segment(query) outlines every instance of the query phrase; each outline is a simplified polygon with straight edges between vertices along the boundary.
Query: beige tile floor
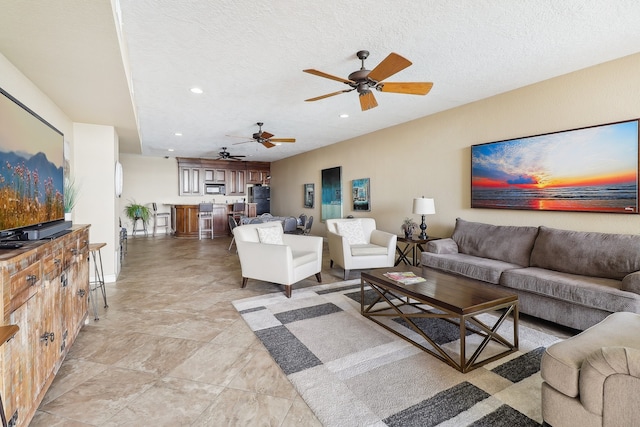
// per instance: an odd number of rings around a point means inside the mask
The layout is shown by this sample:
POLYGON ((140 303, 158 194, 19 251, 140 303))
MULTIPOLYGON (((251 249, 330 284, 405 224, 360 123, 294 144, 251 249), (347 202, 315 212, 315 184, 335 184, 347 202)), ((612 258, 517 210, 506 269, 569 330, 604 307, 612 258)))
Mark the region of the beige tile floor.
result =
MULTIPOLYGON (((100 309, 98 322, 90 315, 39 408, 30 427, 129 426, 320 426, 319 422, 233 307, 230 301, 271 292, 283 292, 280 286, 250 280, 246 289, 240 289, 241 274, 236 252, 227 250, 231 238, 198 241, 160 236, 156 237, 129 237, 127 254, 117 283, 107 283, 108 309, 100 309)), ((328 253, 325 245, 322 276, 324 283, 342 281, 342 269, 329 269, 328 253)), ((523 323, 562 335, 567 332, 524 318, 523 323)), ((293 289, 318 284, 313 277, 296 285, 293 289)), ((359 272, 351 272, 350 278, 359 278, 359 272)))

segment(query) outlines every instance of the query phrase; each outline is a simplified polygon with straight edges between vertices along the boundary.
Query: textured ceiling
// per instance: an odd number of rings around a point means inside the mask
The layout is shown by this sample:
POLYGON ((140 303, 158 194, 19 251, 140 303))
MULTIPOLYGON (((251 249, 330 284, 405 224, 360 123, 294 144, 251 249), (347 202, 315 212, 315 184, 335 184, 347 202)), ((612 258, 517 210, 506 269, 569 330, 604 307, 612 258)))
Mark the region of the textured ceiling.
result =
POLYGON ((0 51, 77 122, 115 124, 121 137, 121 150, 156 156, 216 157, 223 145, 234 155, 246 155, 248 160, 272 161, 331 144, 640 51, 640 3, 635 0, 440 1, 377 0, 366 7, 338 0, 310 1, 119 0, 124 50, 120 50, 111 5, 107 0, 14 1, 0 0, 0 51), (411 60, 414 64, 386 81, 433 81, 435 86, 427 96, 375 92, 379 107, 361 112, 356 91, 313 102, 303 100, 347 88, 342 83, 301 72, 308 67, 345 78, 361 66, 355 52, 366 48, 371 53, 365 64, 370 70, 393 51, 411 60), (267 149, 256 142, 245 143, 257 129, 258 120, 276 137, 295 137, 298 142, 267 149), (128 66, 133 95, 133 106, 124 71, 128 66), (188 90, 196 85, 205 91, 197 96, 188 90), (137 115, 140 140, 135 137, 137 115))

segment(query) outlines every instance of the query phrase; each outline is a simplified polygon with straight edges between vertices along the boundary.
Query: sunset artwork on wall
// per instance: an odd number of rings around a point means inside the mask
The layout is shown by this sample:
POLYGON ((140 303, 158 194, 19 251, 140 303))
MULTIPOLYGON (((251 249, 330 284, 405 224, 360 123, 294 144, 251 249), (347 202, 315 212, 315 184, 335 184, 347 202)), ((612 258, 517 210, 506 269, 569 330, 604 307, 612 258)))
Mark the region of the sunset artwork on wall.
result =
POLYGON ((638 119, 553 133, 476 145, 471 146, 471 208, 480 208, 621 213, 638 213, 638 119))

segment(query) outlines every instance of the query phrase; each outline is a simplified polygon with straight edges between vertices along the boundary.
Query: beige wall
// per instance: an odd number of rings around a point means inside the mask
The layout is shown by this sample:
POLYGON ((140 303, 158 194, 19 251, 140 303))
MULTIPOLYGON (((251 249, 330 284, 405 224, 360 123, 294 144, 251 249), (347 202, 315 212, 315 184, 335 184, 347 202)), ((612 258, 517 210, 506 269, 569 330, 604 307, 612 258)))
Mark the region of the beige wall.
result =
POLYGON ((434 197, 437 214, 426 217, 429 235, 450 236, 456 218, 499 224, 526 225, 544 225, 561 228, 637 234, 640 230, 640 216, 617 214, 519 211, 470 208, 470 145, 594 125, 640 117, 640 53, 628 57, 569 74, 447 111, 273 163, 271 167, 272 210, 279 214, 298 214, 302 212, 314 216, 313 234, 325 235, 325 227, 320 221, 320 182, 322 169, 342 166, 342 193, 348 197, 353 179, 370 177, 371 181, 372 212, 352 212, 349 200, 343 201, 343 215, 368 216, 376 218, 379 228, 399 234, 402 219, 410 215, 419 223, 420 217, 411 214, 413 197, 434 197), (303 209, 303 183, 315 183, 316 196, 314 209, 303 209))

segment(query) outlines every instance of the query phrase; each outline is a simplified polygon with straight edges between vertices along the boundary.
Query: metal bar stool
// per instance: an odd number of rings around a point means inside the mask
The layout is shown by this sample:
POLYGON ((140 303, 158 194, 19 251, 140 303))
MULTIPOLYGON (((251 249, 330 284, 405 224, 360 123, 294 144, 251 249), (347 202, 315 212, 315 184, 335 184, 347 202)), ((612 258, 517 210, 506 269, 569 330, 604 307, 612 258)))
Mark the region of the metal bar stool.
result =
POLYGON ((154 201, 152 204, 153 212, 153 220, 154 222, 153 227, 153 231, 152 235, 156 237, 157 229, 164 229, 166 234, 172 234, 170 212, 157 212, 157 205, 154 201))
POLYGON ((90 298, 94 312, 94 320, 99 320, 98 313, 96 292, 100 287, 104 303, 104 308, 108 308, 104 277, 102 261, 100 249, 106 245, 106 243, 89 243, 89 250, 93 260, 94 270, 94 277, 92 281, 90 281, 90 298))
POLYGON ((213 229, 214 227, 213 212, 213 203, 200 203, 199 206, 198 219, 199 217, 199 240, 201 240, 204 235, 209 234, 211 239, 215 238, 213 229))

